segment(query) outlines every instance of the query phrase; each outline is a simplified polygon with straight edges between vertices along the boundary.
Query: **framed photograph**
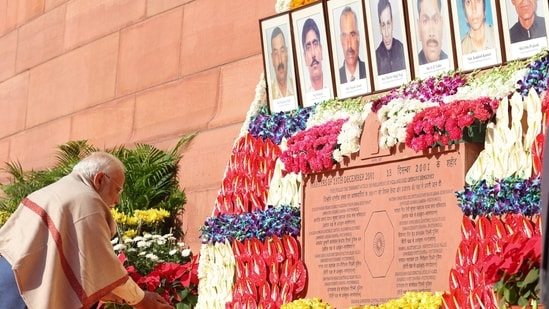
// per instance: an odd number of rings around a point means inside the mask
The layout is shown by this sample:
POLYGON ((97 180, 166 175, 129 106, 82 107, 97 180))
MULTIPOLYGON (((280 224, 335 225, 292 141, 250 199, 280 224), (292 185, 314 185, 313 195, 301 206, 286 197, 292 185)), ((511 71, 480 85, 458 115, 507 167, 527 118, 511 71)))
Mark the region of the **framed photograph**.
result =
POLYGON ((495 0, 471 0, 469 1, 459 0, 452 3, 452 16, 457 16, 453 21, 454 25, 453 29, 456 43, 455 45, 458 67, 465 71, 470 70, 497 65, 502 63, 502 47, 500 41, 498 16, 495 0))
POLYGON ((296 48, 296 56, 299 75, 298 84, 300 89, 301 101, 304 107, 308 107, 320 102, 334 98, 333 78, 331 68, 331 56, 329 46, 329 41, 327 40, 326 21, 324 14, 324 2, 320 1, 291 12, 291 16, 294 44, 296 48))
POLYGON ((500 4, 501 10, 503 34, 505 45, 505 57, 507 61, 525 58, 529 57, 548 47, 548 41, 547 30, 549 27, 549 22, 548 17, 549 13, 547 1, 531 0, 524 0, 520 1, 512 0, 502 0, 500 4))
POLYGON ((292 111, 298 108, 298 97, 297 86, 295 76, 295 65, 294 50, 292 46, 290 19, 289 13, 285 13, 266 19, 260 20, 260 27, 262 39, 263 56, 263 60, 269 108, 271 113, 292 111))
POLYGON ((407 15, 410 26, 410 36, 412 51, 412 58, 414 77, 423 79, 443 73, 455 69, 452 36, 448 0, 407 0, 407 15))
POLYGON ((331 50, 333 57, 332 65, 334 73, 336 96, 341 99, 363 95, 371 92, 370 65, 367 52, 367 32, 364 23, 363 5, 362 0, 331 0, 327 2, 328 26, 329 24, 331 43, 331 50))
POLYGON ((374 87, 376 91, 400 86, 411 81, 411 69, 409 56, 408 43, 405 27, 405 10, 403 6, 403 1, 397 0, 364 0, 365 3, 367 26, 370 31, 369 37, 374 87))

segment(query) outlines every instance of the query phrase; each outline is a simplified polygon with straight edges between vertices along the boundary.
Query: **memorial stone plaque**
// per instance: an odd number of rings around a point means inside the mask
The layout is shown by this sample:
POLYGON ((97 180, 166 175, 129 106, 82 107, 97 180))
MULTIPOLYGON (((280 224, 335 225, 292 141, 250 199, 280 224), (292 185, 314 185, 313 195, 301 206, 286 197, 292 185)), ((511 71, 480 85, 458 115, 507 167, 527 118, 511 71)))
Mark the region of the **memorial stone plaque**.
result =
POLYGON ((309 273, 307 297, 319 297, 337 308, 378 304, 401 297, 406 291, 444 291, 449 289, 449 271, 455 264, 455 254, 461 238, 460 229, 462 213, 457 204, 455 192, 463 189, 465 174, 482 149, 482 144, 457 144, 434 149, 427 152, 416 153, 402 145, 386 151, 373 150, 361 146, 362 153, 333 171, 308 175, 304 182, 302 220, 302 238, 304 261, 309 273))

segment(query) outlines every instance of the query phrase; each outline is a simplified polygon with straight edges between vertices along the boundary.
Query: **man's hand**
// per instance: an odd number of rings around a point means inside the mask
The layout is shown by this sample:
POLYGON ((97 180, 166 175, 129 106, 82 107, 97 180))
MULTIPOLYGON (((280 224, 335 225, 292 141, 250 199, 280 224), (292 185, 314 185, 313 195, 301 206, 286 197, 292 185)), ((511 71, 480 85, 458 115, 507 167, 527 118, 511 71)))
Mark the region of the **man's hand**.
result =
POLYGON ((133 306, 136 309, 173 309, 173 306, 169 305, 169 304, 163 297, 158 294, 153 292, 145 291, 145 294, 143 299, 138 303, 133 306))

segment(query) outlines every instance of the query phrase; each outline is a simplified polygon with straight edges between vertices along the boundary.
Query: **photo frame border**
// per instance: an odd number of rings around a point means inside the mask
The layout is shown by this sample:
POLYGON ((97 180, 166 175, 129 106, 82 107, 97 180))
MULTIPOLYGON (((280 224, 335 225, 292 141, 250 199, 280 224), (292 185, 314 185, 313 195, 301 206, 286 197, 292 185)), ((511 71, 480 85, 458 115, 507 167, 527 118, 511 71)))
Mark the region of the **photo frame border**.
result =
MULTIPOLYGON (((484 0, 487 4, 491 6, 492 20, 492 26, 496 46, 494 47, 495 51, 495 62, 474 64, 468 65, 468 63, 464 58, 461 42, 461 38, 462 36, 459 15, 460 17, 459 9, 465 14, 461 0, 456 0, 451 6, 451 12, 453 17, 453 28, 456 56, 457 65, 463 72, 492 67, 503 63, 503 48, 500 36, 501 23, 500 19, 499 9, 495 0, 484 0)), ((476 52, 477 56, 481 57, 483 52, 476 52)))
POLYGON ((368 36, 369 32, 365 22, 364 7, 362 0, 326 0, 326 14, 328 21, 331 47, 332 59, 331 63, 333 74, 335 94, 339 99, 343 99, 356 97, 369 94, 373 91, 373 87, 371 79, 372 74, 371 69, 371 59, 369 53, 368 36), (343 90, 343 85, 339 73, 340 64, 344 59, 344 55, 340 60, 338 51, 341 47, 339 40, 339 35, 336 31, 340 28, 339 23, 339 18, 334 18, 334 11, 338 10, 342 10, 342 7, 353 5, 358 4, 359 8, 355 11, 357 18, 361 18, 357 26, 361 32, 359 57, 365 64, 366 76, 360 85, 359 90, 351 93, 343 90))
MULTIPOLYGON (((290 19, 293 33, 292 38, 295 49, 295 53, 297 68, 296 70, 299 77, 297 83, 298 84, 300 101, 303 107, 308 107, 325 100, 335 98, 334 72, 333 71, 330 39, 325 7, 327 3, 323 0, 306 5, 294 10, 290 11, 290 19), (307 89, 305 80, 309 74, 305 72, 303 60, 303 47, 301 46, 300 21, 317 14, 321 14, 322 26, 318 25, 320 30, 323 58, 323 73, 324 77, 328 77, 328 87, 329 95, 323 96, 323 99, 318 102, 309 103, 307 96, 307 89), (324 40, 325 44, 322 43, 324 40)), ((313 101, 314 99, 309 100, 313 101)))
POLYGON ((427 64, 419 65, 419 60, 418 55, 420 51, 420 45, 421 45, 418 33, 417 16, 417 0, 406 0, 406 20, 409 25, 408 37, 410 42, 410 56, 412 71, 412 79, 425 79, 429 77, 438 75, 447 72, 452 71, 456 69, 456 65, 454 49, 454 36, 452 16, 450 14, 450 0, 441 0, 443 7, 441 8, 443 17, 447 19, 448 22, 443 22, 442 24, 447 26, 443 30, 443 45, 442 50, 448 55, 448 67, 439 69, 429 70, 430 72, 423 74, 420 73, 420 66, 425 66, 428 68, 434 64, 427 64))
MULTIPOLYGON (((381 91, 399 87, 403 84, 410 82, 412 79, 412 63, 410 53, 410 44, 409 39, 410 35, 408 30, 405 26, 406 22, 405 16, 408 15, 406 3, 400 0, 390 0, 391 8, 394 13, 394 5, 398 3, 400 14, 393 14, 393 20, 397 17, 400 24, 400 31, 403 39, 398 38, 404 46, 405 67, 406 67, 403 82, 396 85, 387 85, 379 80, 381 75, 378 74, 378 66, 376 56, 376 50, 378 45, 373 41, 375 37, 372 32, 374 31, 374 22, 378 20, 378 18, 372 18, 372 16, 377 16, 377 7, 372 8, 370 0, 363 0, 368 29, 370 29, 369 36, 370 55, 371 63, 372 78, 374 87, 374 91, 381 91)), ((393 30, 393 38, 394 36, 394 28, 393 30)))
POLYGON ((529 40, 515 43, 511 43, 510 38, 510 29, 515 22, 509 23, 509 14, 516 15, 516 13, 509 13, 511 12, 516 12, 510 0, 502 0, 499 2, 501 22, 501 31, 503 34, 503 46, 504 58, 507 62, 516 60, 529 58, 539 52, 544 48, 549 48, 549 5, 547 1, 542 1, 536 0, 538 5, 536 13, 541 11, 541 13, 537 15, 545 18, 545 26, 546 32, 545 43, 545 47, 541 47, 537 49, 537 52, 529 52, 519 56, 513 55, 513 48, 518 48, 522 46, 526 46, 533 41, 529 40), (540 4, 542 7, 540 10, 540 4))
POLYGON ((293 44, 291 20, 288 12, 283 13, 265 18, 259 20, 263 61, 263 67, 265 74, 266 99, 269 110, 270 113, 289 112, 299 108, 299 90, 297 82, 297 75, 295 55, 295 48, 293 44), (270 52, 269 48, 270 40, 270 35, 266 31, 281 25, 287 25, 287 33, 286 43, 291 52, 288 56, 288 62, 291 62, 291 71, 288 67, 288 74, 293 73, 293 80, 294 96, 288 96, 289 100, 293 100, 288 108, 276 108, 273 106, 276 102, 271 96, 271 83, 275 76, 276 75, 270 61, 270 52))

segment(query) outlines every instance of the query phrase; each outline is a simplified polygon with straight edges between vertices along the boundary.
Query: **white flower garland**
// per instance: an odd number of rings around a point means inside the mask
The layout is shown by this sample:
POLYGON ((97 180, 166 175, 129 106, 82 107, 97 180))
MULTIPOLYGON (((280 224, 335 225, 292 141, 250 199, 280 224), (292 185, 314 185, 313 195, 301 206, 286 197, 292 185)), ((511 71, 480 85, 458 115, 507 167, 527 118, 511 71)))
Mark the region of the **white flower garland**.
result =
POLYGON ((381 107, 377 113, 378 119, 381 124, 379 135, 380 133, 379 146, 384 149, 388 149, 400 142, 404 142, 406 138, 406 128, 409 123, 411 123, 415 115, 419 112, 431 106, 437 106, 437 103, 429 102, 422 102, 416 99, 412 99, 396 98, 381 107))
POLYGON ((497 180, 515 175, 520 178, 525 179, 531 176, 533 167, 532 154, 532 143, 541 130, 542 122, 541 101, 535 90, 531 89, 528 96, 524 98, 517 92, 510 98, 503 98, 496 113, 496 122, 488 123, 486 130, 485 146, 467 173, 465 179, 466 183, 471 185, 481 180, 486 180, 488 184, 492 184, 497 180), (527 132, 523 134, 522 120, 524 111, 528 113, 527 122, 527 132), (511 113, 511 119, 509 119, 509 109, 511 113))
POLYGON ((333 157, 336 162, 341 162, 344 156, 349 156, 359 150, 360 146, 360 137, 362 132, 362 128, 367 115, 370 111, 371 103, 367 104, 362 103, 362 98, 356 98, 342 101, 337 99, 325 101, 317 106, 315 111, 308 119, 306 127, 307 129, 317 125, 323 124, 329 121, 341 119, 348 119, 343 125, 337 141, 339 146, 333 153, 333 157))
POLYGON ((198 291, 199 298, 196 307, 198 309, 220 309, 225 308, 225 303, 232 301, 233 284, 235 268, 235 258, 230 243, 226 242, 222 243, 217 242, 215 245, 209 244, 203 244, 200 251, 200 255, 198 273, 199 282, 198 291))
POLYGON ((289 10, 290 8, 291 0, 277 0, 275 4, 275 10, 277 13, 281 13, 289 10))
POLYGON ((282 176, 282 170, 285 164, 279 159, 277 159, 273 175, 269 183, 269 189, 267 201, 267 205, 279 206, 282 205, 287 205, 298 208, 301 204, 302 174, 288 173, 284 176, 282 176))
POLYGON ((242 126, 238 137, 235 142, 237 142, 240 137, 242 137, 248 133, 248 128, 252 118, 257 115, 260 111, 262 107, 266 106, 266 83, 264 73, 261 73, 260 78, 257 85, 256 85, 254 98, 247 113, 246 118, 242 126))
POLYGON ((470 82, 469 83, 458 88, 456 94, 448 96, 443 100, 447 103, 458 100, 463 100, 476 99, 480 97, 486 97, 499 99, 507 96, 516 90, 516 81, 522 79, 529 69, 524 68, 518 69, 518 68, 511 72, 502 72, 499 75, 495 68, 493 72, 488 72, 484 75, 477 78, 469 78, 470 82))

